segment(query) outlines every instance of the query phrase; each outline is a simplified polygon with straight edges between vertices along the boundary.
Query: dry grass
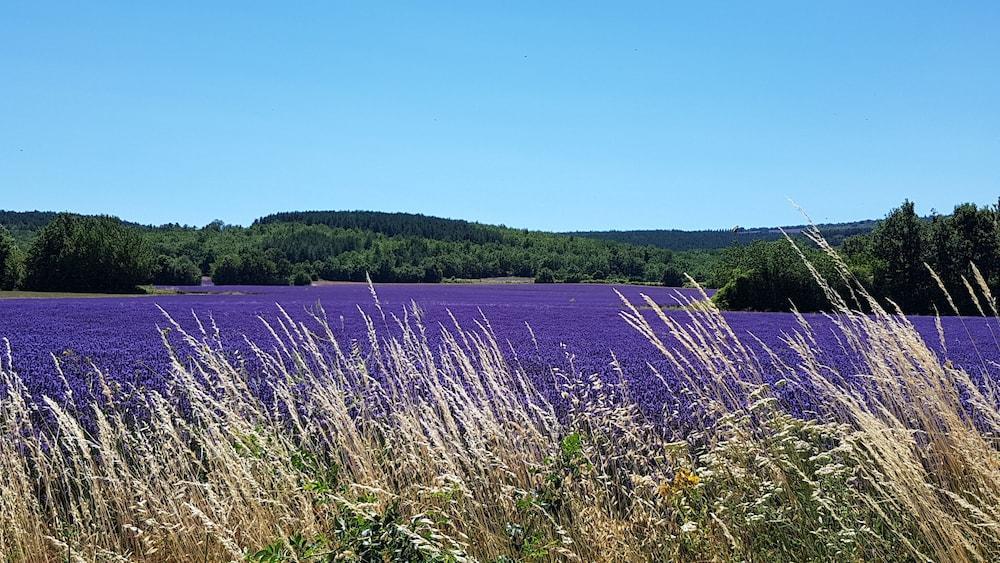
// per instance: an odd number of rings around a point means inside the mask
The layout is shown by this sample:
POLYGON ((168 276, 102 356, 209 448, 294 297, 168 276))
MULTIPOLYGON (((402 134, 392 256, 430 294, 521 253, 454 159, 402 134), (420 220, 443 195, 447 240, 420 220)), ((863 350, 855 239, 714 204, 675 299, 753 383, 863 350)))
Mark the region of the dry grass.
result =
POLYGON ((785 342, 799 355, 794 366, 755 357, 712 305, 690 306, 686 322, 675 321, 647 298, 652 319, 626 300, 623 318, 673 362, 675 376, 662 382, 692 404, 694 425, 655 427, 642 416, 624 384, 552 369, 571 411, 562 419, 497 340, 485 318, 472 330, 443 328, 442 344, 432 347, 415 305, 399 318, 381 311, 368 321, 368 347, 343 347, 321 315, 307 325, 282 314, 270 324, 275 339, 252 348, 263 372, 251 374, 223 348, 211 328, 189 335, 172 319, 163 339, 172 360, 170 392, 140 394, 142 416, 137 421, 118 399, 133 392, 106 382, 98 399, 29 397, 8 355, 0 362, 0 424, 7 439, 0 442, 0 550, 14 561, 427 560, 435 561, 860 560, 994 561, 1000 559, 1000 419, 997 396, 936 356, 905 318, 882 310, 862 289, 854 286, 853 303, 863 301, 876 312, 865 316, 837 295, 834 316, 843 352, 855 359, 852 374, 828 366, 807 322, 785 342), (811 389, 828 408, 812 421, 789 415, 766 382, 777 368, 783 384, 811 389), (251 381, 269 381, 271 400, 261 400, 251 381))

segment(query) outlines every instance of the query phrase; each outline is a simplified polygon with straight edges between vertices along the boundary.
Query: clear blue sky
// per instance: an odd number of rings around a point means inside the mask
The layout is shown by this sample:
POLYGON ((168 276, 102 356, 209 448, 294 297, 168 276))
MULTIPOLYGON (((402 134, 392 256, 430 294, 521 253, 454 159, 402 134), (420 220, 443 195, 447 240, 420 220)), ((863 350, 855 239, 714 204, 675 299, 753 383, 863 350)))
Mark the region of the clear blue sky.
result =
POLYGON ((921 211, 948 210, 959 201, 994 202, 1000 190, 1000 2, 816 2, 398 2, 192 2, 30 2, 0 4, 0 208, 104 212, 143 222, 244 223, 270 211, 310 209, 368 209, 417 212, 539 229, 707 228, 797 223, 800 218, 786 200, 793 198, 819 220, 849 220, 879 216, 908 197, 921 211))

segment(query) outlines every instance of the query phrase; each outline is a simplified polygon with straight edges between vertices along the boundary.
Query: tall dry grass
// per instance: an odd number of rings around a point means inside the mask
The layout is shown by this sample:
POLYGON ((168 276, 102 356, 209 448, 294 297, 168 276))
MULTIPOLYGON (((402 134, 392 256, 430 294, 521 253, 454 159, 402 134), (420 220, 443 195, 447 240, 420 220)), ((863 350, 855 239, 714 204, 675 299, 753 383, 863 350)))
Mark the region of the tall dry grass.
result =
POLYGON ((171 359, 168 393, 141 392, 116 386, 93 367, 100 397, 33 398, 19 378, 9 351, 0 363, 0 420, 6 440, 0 440, 0 551, 13 561, 353 561, 411 561, 887 560, 992 561, 1000 559, 1000 415, 996 393, 937 355, 903 316, 886 311, 856 284, 845 298, 831 293, 839 350, 854 360, 849 374, 824 361, 825 347, 802 316, 799 331, 785 338, 798 360, 789 364, 766 348, 760 357, 711 304, 691 302, 687 320, 667 316, 647 297, 652 315, 624 299, 623 318, 667 357, 675 373, 655 375, 689 406, 684 425, 654 425, 639 411, 625 383, 555 368, 551 371, 569 411, 561 417, 482 318, 470 331, 454 323, 433 346, 416 305, 396 316, 377 308, 364 346, 342 344, 321 313, 305 324, 282 312, 269 324, 274 340, 251 344, 257 372, 225 350, 216 330, 202 326, 192 334, 167 317, 163 344, 171 359), (809 391, 826 408, 809 419, 793 415, 776 395, 776 385, 809 391))

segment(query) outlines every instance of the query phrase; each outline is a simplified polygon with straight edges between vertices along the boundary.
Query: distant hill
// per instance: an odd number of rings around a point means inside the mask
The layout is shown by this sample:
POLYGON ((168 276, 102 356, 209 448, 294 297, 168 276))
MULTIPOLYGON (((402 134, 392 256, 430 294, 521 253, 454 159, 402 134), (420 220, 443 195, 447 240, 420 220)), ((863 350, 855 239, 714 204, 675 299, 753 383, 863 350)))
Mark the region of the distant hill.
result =
MULTIPOLYGON (((564 281, 595 281, 640 282, 682 284, 672 251, 611 241, 511 228, 415 214, 360 211, 281 212, 258 219, 247 227, 215 221, 201 228, 170 224, 154 226, 124 223, 139 230, 154 270, 152 282, 169 285, 200 280, 202 275, 209 275, 219 284, 263 284, 308 283, 312 280, 363 281, 369 276, 376 282, 437 282, 447 279, 475 279, 513 276, 535 278, 541 282, 564 281)), ((25 249, 57 214, 8 212, 0 218, 16 231, 18 245, 25 249)))
MULTIPOLYGON (((310 225, 323 225, 337 229, 352 229, 377 233, 392 237, 416 237, 451 242, 468 242, 478 244, 502 242, 513 233, 524 233, 528 231, 496 225, 410 213, 363 211, 296 211, 275 213, 256 219, 252 225, 265 225, 287 223, 310 225)), ((677 251, 719 249, 738 244, 746 244, 759 240, 778 240, 782 235, 777 227, 759 227, 724 230, 625 230, 564 232, 555 234, 613 241, 630 245, 651 246, 677 251)), ((7 228, 19 241, 27 241, 58 214, 50 211, 0 211, 0 224, 7 228)), ((836 245, 848 237, 869 232, 876 226, 876 219, 853 222, 820 224, 820 228, 827 240, 836 245)), ((125 222, 131 225, 156 230, 192 229, 175 224, 155 226, 125 222)), ((792 235, 802 232, 806 225, 782 227, 787 232, 792 235)))
POLYGON ((57 214, 56 212, 42 211, 26 211, 24 212, 0 210, 0 224, 4 227, 20 242, 24 242, 31 239, 35 233, 41 229, 51 221, 57 214))
MULTIPOLYGON (((587 231, 561 233, 568 235, 614 241, 645 246, 653 246, 677 251, 722 249, 729 246, 747 244, 760 240, 777 240, 783 236, 778 228, 739 228, 727 230, 698 230, 694 231, 672 230, 661 230, 587 231)), ((837 245, 850 236, 872 232, 877 223, 876 219, 855 222, 822 224, 818 225, 825 238, 833 245, 837 245)), ((808 226, 804 225, 781 227, 792 236, 801 232, 808 226)))
POLYGON ((303 212, 284 212, 268 215, 255 220, 254 225, 262 225, 278 223, 296 223, 310 225, 323 225, 334 228, 353 229, 376 232, 389 236, 411 236, 453 242, 467 241, 477 243, 500 242, 507 227, 482 224, 463 220, 443 218, 410 213, 363 211, 305 211, 303 212))

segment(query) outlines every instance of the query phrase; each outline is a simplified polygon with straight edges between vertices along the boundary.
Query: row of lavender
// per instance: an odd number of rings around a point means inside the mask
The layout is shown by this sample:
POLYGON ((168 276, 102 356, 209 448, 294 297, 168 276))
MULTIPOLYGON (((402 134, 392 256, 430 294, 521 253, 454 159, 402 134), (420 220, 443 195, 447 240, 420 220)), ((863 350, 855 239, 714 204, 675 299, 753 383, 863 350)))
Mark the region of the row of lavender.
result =
MULTIPOLYGON (((164 390, 167 358, 158 327, 169 326, 157 304, 189 330, 196 329, 193 313, 217 325, 228 348, 245 351, 243 334, 256 343, 268 344, 273 338, 258 317, 277 318, 279 303, 294 318, 307 321, 321 303, 336 335, 344 341, 366 342, 365 326, 358 307, 370 314, 376 312, 369 287, 363 284, 341 284, 315 287, 211 287, 198 294, 96 299, 24 299, 0 300, 0 336, 10 340, 14 363, 33 395, 62 396, 67 385, 55 374, 51 354, 59 358, 69 385, 79 397, 95 388, 88 367, 91 361, 116 381, 140 387, 164 390)), ((659 413, 670 396, 664 385, 651 374, 650 364, 669 378, 671 370, 661 354, 617 316, 623 305, 610 287, 594 285, 383 285, 375 288, 385 311, 400 314, 412 299, 422 308, 432 338, 439 323, 450 327, 449 310, 466 329, 485 316, 501 341, 509 341, 520 361, 544 389, 551 389, 549 365, 567 370, 570 358, 577 372, 613 376, 612 352, 618 357, 634 398, 651 414, 659 413)), ((973 373, 995 378, 1000 370, 1000 352, 995 335, 1000 329, 995 319, 943 318, 948 358, 973 373)), ((760 313, 731 313, 726 316, 734 331, 752 347, 760 348, 751 333, 793 365, 794 355, 781 342, 783 335, 798 329, 797 320, 790 314, 760 313)), ((839 351, 830 320, 818 314, 807 317, 827 351, 827 358, 849 374, 852 358, 839 351)), ((677 304, 678 291, 693 295, 692 290, 629 286, 617 288, 627 297, 637 302, 642 291, 667 308, 667 314, 683 321, 688 313, 668 308, 677 304)), ((913 322, 932 346, 942 352, 933 318, 914 318, 913 322)), ((808 397, 794 397, 802 408, 809 408, 808 397)))

